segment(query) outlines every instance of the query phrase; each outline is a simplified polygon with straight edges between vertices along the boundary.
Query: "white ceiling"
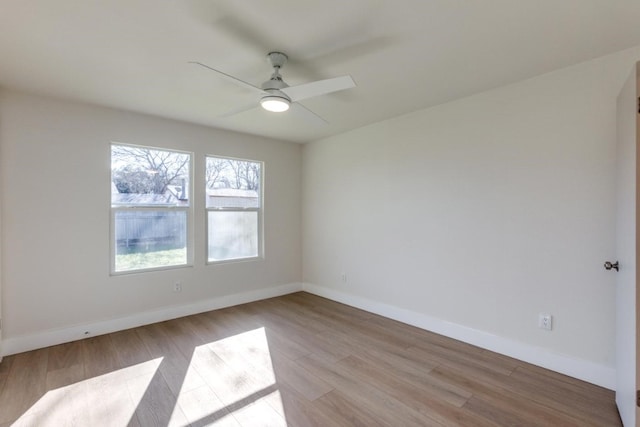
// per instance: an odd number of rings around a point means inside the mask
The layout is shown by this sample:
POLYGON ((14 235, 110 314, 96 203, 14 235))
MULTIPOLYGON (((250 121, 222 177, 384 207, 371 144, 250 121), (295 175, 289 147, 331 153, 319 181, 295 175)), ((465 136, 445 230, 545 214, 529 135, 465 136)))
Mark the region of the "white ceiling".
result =
POLYGON ((253 0, 0 0, 0 86, 62 97, 297 142, 307 142, 524 79, 579 62, 640 44, 640 1, 615 0, 253 0), (196 60, 259 86, 272 72, 264 56, 271 50, 284 51, 291 59, 281 72, 290 85, 350 74, 359 86, 353 89, 301 102, 331 123, 325 127, 302 120, 290 113, 270 114, 258 108, 229 118, 216 117, 255 99, 255 94, 218 77, 215 73, 187 63, 196 60))

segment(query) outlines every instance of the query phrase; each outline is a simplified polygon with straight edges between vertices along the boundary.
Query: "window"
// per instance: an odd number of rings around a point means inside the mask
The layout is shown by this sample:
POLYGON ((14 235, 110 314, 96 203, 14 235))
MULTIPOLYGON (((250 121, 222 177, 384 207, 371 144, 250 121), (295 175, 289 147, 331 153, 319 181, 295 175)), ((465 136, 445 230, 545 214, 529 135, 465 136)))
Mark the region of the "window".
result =
POLYGON ((261 244, 262 200, 261 194, 262 182, 262 162, 207 156, 206 162, 207 257, 209 262, 214 262, 255 258, 261 256, 261 244))
POLYGON ((188 153, 128 145, 111 144, 111 270, 115 273, 187 265, 191 263, 191 253, 188 242, 190 233, 190 185, 191 155, 188 153))

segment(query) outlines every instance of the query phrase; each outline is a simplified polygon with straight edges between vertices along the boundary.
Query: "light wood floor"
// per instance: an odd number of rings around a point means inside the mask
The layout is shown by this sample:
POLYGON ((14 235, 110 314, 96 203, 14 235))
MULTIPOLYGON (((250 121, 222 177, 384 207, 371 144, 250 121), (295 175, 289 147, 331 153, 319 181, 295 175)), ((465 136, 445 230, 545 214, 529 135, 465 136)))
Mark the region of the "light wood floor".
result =
POLYGON ((305 293, 296 294, 210 312, 7 357, 0 365, 0 426, 204 426, 208 425, 243 426, 437 426, 620 426, 613 392, 531 365, 305 293))

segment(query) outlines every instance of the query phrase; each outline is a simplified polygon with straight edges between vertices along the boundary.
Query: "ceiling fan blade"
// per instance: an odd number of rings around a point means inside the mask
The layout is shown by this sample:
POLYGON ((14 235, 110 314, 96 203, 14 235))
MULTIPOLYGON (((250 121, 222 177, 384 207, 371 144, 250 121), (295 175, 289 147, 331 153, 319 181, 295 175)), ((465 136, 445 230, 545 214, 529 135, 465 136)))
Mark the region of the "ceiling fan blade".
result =
POLYGON ((215 72, 219 74, 220 76, 237 85, 253 91, 255 92, 264 93, 263 90, 251 84, 232 76, 221 71, 213 68, 205 64, 198 62, 194 61, 190 61, 189 63, 198 65, 215 72))
POLYGON ((312 111, 305 107, 301 104, 297 103, 293 103, 291 106, 291 110, 294 115, 301 118, 311 124, 325 126, 329 124, 326 120, 312 111))
POLYGON ((228 111, 217 116, 217 117, 224 118, 230 117, 244 112, 252 109, 258 107, 258 103, 254 101, 249 104, 246 104, 228 111))
POLYGON ((356 85, 353 79, 348 75, 339 77, 302 84, 281 89, 286 95, 290 97, 293 102, 306 99, 321 95, 343 90, 355 87, 356 85))

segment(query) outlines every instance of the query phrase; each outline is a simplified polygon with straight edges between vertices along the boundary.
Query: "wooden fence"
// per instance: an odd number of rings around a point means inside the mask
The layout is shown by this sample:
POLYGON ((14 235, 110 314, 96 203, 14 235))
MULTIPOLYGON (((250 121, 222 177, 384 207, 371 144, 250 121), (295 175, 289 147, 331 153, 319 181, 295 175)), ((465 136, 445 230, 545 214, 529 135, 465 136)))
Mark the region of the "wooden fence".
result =
POLYGON ((185 247, 186 243, 187 225, 187 215, 185 211, 117 211, 115 217, 115 231, 116 243, 119 248, 125 248, 129 251, 134 252, 139 249, 144 251, 177 248, 185 247))

